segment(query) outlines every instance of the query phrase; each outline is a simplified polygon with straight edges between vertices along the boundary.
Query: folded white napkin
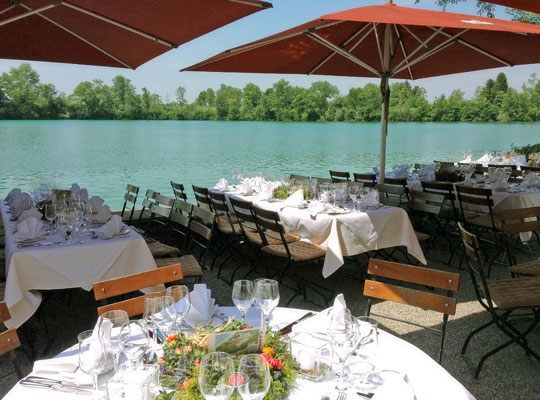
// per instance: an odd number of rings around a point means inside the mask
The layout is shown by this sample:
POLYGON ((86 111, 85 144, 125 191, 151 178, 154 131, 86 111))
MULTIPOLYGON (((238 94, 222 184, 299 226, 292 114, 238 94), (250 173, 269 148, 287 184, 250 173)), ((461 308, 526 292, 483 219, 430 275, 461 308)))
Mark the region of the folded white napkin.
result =
POLYGON ((35 239, 45 234, 43 227, 44 227, 44 223, 38 218, 34 217, 30 217, 17 224, 17 231, 14 235, 15 240, 20 240, 35 239))
POLYGON ((45 373, 49 373, 53 374, 60 373, 74 373, 78 369, 79 365, 79 354, 77 346, 76 348, 64 352, 56 357, 50 359, 46 359, 35 361, 33 368, 33 374, 37 375, 45 373))
POLYGON ((8 194, 5 199, 6 203, 11 204, 21 193, 21 189, 15 188, 16 189, 12 189, 8 194))
POLYGON ((315 217, 320 213, 325 211, 328 209, 332 208, 331 204, 327 203, 322 203, 317 201, 313 201, 309 203, 308 208, 310 215, 313 219, 315 217))
POLYGON ((401 165, 394 167, 394 168, 391 175, 392 175, 393 178, 398 179, 402 179, 407 178, 408 174, 408 166, 406 165, 401 165))
POLYGON ((106 206, 102 206, 97 214, 93 214, 90 219, 94 222, 100 223, 104 223, 108 221, 111 216, 110 206, 104 205, 106 206))
POLYGON ((79 193, 81 189, 80 187, 77 183, 73 183, 70 189, 74 199, 75 198, 76 198, 79 193))
POLYGON ((104 200, 98 196, 92 196, 88 202, 88 206, 91 207, 92 213, 95 214, 99 212, 103 206, 104 200))
POLYGON ((375 390, 375 393, 372 399, 375 400, 393 400, 397 399, 404 400, 417 400, 414 391, 409 383, 407 375, 396 373, 389 375, 383 373, 383 378, 385 382, 375 390))
POLYGON ((361 204, 365 207, 375 207, 379 205, 379 194, 378 190, 374 189, 375 190, 370 190, 366 195, 362 196, 360 200, 361 204))
POLYGON ((320 333, 326 335, 329 326, 330 320, 329 314, 338 313, 347 309, 345 300, 343 294, 338 294, 335 299, 333 306, 322 311, 315 315, 300 322, 292 327, 292 331, 295 332, 320 333))
POLYGON ((246 180, 242 182, 240 186, 241 191, 245 193, 251 193, 252 191, 252 186, 250 181, 246 180))
POLYGON ((22 192, 12 201, 11 206, 11 211, 12 215, 17 216, 19 216, 24 210, 28 210, 29 209, 33 206, 33 202, 31 197, 28 193, 22 192))
POLYGON ((75 198, 82 202, 87 203, 89 199, 88 190, 85 188, 84 188, 80 190, 78 194, 75 198))
POLYGON ((507 189, 507 183, 505 179, 498 179, 491 184, 491 189, 494 191, 503 190, 507 189))
POLYGON ((228 183, 226 179, 224 178, 220 178, 218 182, 216 183, 215 188, 219 190, 223 190, 227 188, 228 187, 228 183))
MULTIPOLYGON (((123 227, 122 217, 115 215, 110 218, 110 219, 105 225, 104 227, 104 231, 103 235, 107 237, 113 237, 113 236, 118 234, 122 231, 123 227)), ((101 208, 104 209, 105 207, 101 208)))
POLYGON ((218 306, 215 302, 215 299, 211 297, 211 290, 207 289, 206 284, 195 284, 192 292, 190 293, 191 307, 189 311, 185 317, 185 321, 189 324, 194 325, 199 325, 206 322, 217 312, 218 306))
POLYGON ((273 187, 272 183, 268 182, 269 183, 265 183, 261 184, 261 191, 258 197, 258 199, 263 200, 269 200, 273 198, 273 187))
POLYGON ((303 190, 297 190, 297 191, 288 197, 281 205, 282 208, 286 207, 297 206, 303 202, 304 200, 304 194, 303 190))
POLYGON ((17 223, 20 223, 29 218, 32 217, 39 219, 41 219, 43 216, 37 209, 36 207, 31 207, 31 208, 22 212, 17 221, 17 223))

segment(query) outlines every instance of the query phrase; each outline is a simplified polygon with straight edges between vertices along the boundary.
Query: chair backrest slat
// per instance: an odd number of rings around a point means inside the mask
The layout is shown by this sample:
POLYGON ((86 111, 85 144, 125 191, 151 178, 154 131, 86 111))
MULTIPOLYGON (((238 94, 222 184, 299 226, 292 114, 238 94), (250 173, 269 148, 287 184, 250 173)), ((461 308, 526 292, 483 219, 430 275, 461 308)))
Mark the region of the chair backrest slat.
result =
POLYGON ((122 294, 129 293, 140 289, 174 281, 179 280, 183 278, 181 264, 174 264, 174 265, 142 272, 108 280, 99 282, 93 284, 94 294, 95 299, 99 300, 108 298, 122 294))
POLYGON ((298 175, 294 174, 290 174, 289 178, 290 180, 299 181, 307 181, 311 178, 308 176, 298 175))
POLYGON ((8 329, 0 334, 0 356, 21 346, 19 338, 15 329, 8 329))
POLYGON ((310 179, 316 179, 319 185, 320 184, 328 184, 333 183, 333 180, 330 178, 325 178, 313 177, 310 179))
POLYGON ((205 240, 210 241, 214 227, 215 221, 215 214, 210 211, 194 205, 192 213, 192 217, 189 228, 192 232, 204 238, 205 240))
POLYGON ((421 291, 385 283, 375 281, 367 279, 364 286, 364 295, 372 297, 410 305, 450 315, 455 315, 456 307, 457 302, 455 298, 421 291))
POLYGON ((168 219, 171 213, 172 209, 171 207, 164 207, 158 204, 154 203, 149 205, 149 209, 151 213, 168 219))
POLYGON ((189 226, 189 222, 191 217, 193 206, 192 204, 179 199, 174 201, 171 213, 170 214, 170 221, 178 224, 186 228, 189 226))
POLYGON ((0 301, 0 323, 2 323, 12 318, 11 317, 9 310, 5 301, 0 301))
POLYGON ((458 226, 466 252, 469 257, 480 265, 482 265, 485 263, 485 259, 484 254, 481 250, 477 236, 465 230, 461 222, 457 224, 458 226))
POLYGON ((284 233, 284 228, 279 222, 280 220, 278 212, 262 209, 253 205, 253 211, 255 215, 257 223, 261 228, 268 229, 275 232, 284 233))
POLYGON ((236 216, 241 220, 253 223, 255 223, 256 220, 251 210, 252 208, 252 203, 248 201, 241 200, 230 196, 229 200, 236 216))
POLYGON ((540 167, 528 166, 521 166, 521 171, 527 171, 540 172, 540 167))
POLYGON ((126 189, 127 192, 132 193, 136 195, 138 195, 139 191, 139 187, 135 186, 136 185, 127 184, 126 189))
POLYGON ((366 183, 367 182, 376 183, 376 175, 374 174, 369 173, 365 174, 361 173, 353 173, 354 181, 358 182, 362 182, 366 183))
POLYGON ((504 210, 499 213, 499 215, 503 223, 502 229, 504 233, 508 234, 511 233, 518 233, 535 231, 540 230, 540 207, 529 207, 529 208, 510 210, 504 210))
POLYGON ((341 171, 337 171, 331 170, 329 171, 331 179, 337 183, 340 181, 345 181, 343 180, 349 181, 350 179, 350 174, 349 172, 341 171))
POLYGON ((435 287, 446 290, 457 291, 459 287, 459 274, 403 264, 376 259, 369 259, 367 274, 389 278, 401 281, 410 282, 435 287))

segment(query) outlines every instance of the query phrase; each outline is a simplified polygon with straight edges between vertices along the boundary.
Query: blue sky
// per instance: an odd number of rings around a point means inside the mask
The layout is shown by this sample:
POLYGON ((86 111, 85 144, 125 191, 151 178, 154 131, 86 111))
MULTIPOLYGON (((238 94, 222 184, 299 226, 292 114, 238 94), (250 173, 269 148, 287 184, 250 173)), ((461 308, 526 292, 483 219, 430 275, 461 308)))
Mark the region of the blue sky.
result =
MULTIPOLYGON (((227 49, 273 34, 311 20, 328 13, 366 5, 382 4, 384 0, 270 0, 275 8, 262 11, 230 24, 168 52, 146 63, 134 71, 115 68, 95 67, 55 63, 31 62, 32 67, 39 73, 42 82, 53 83, 59 91, 70 93, 79 82, 87 80, 101 79, 109 85, 113 76, 122 75, 130 79, 140 92, 143 87, 165 98, 174 99, 176 86, 186 86, 188 100, 193 101, 201 91, 209 87, 218 88, 221 83, 241 88, 251 81, 265 89, 281 78, 285 78, 293 84, 306 87, 316 80, 327 80, 338 87, 342 94, 346 94, 350 88, 364 85, 369 82, 378 83, 378 79, 288 75, 229 74, 223 73, 189 72, 179 72, 180 69, 196 63, 227 49)), ((448 94, 455 88, 460 88, 469 96, 473 96, 475 88, 502 71, 506 73, 511 86, 518 88, 527 81, 531 74, 540 71, 540 65, 511 67, 418 80, 412 83, 426 88, 430 100, 442 94, 448 94)), ((471 14, 476 14, 476 0, 468 0, 463 3, 449 7, 447 11, 471 14)), ((422 0, 417 6, 413 0, 393 0, 397 5, 439 10, 434 0, 422 0)), ((11 67, 18 66, 22 61, 0 59, 0 73, 9 71, 11 67)), ((507 18, 503 7, 497 7, 497 18, 507 18)))

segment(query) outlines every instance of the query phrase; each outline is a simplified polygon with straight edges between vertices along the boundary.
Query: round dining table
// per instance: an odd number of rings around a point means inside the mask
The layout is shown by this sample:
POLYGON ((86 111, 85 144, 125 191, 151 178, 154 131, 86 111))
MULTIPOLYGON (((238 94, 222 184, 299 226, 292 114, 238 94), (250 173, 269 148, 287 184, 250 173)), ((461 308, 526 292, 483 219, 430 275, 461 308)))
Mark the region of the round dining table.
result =
MULTIPOLYGON (((377 369, 388 371, 394 371, 406 380, 413 393, 413 398, 417 400, 474 400, 474 396, 459 382, 446 371, 443 367, 421 350, 406 341, 379 328, 379 349, 374 358, 370 360, 376 365, 377 369)), ((331 400, 337 398, 336 383, 336 377, 334 373, 329 373, 317 382, 303 378, 299 376, 289 396, 290 400, 311 399, 319 400, 328 393, 331 400)), ((29 398, 39 398, 43 400, 82 399, 90 397, 71 393, 66 393, 40 388, 29 388, 17 383, 4 398, 4 400, 23 400, 29 398)), ((307 310, 288 308, 277 308, 273 311, 270 322, 271 326, 279 327, 297 320, 306 314, 307 310)), ((66 363, 77 362, 77 346, 72 346, 59 354, 52 361, 60 364, 63 357, 66 363)), ((252 326, 260 326, 260 315, 256 309, 252 307, 246 315, 246 323, 252 326)), ((240 319, 240 314, 235 307, 220 307, 219 312, 240 319)), ((49 367, 49 372, 44 376, 57 379, 65 379, 65 374, 55 374, 49 367)), ((105 391, 106 380, 110 378, 110 374, 102 374, 100 378, 100 387, 105 391)), ((41 375, 38 366, 40 362, 42 366, 45 361, 38 361, 34 367, 34 372, 30 375, 41 375)), ((355 395, 349 399, 362 399, 353 388, 349 392, 355 395)), ((223 321, 217 318, 213 321, 218 323, 223 321)))

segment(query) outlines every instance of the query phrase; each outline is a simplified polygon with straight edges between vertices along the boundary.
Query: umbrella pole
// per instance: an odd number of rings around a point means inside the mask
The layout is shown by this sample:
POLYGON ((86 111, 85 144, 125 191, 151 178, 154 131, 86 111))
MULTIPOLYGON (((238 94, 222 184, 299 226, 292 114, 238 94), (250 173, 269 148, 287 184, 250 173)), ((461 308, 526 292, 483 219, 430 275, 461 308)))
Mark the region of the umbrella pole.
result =
MULTIPOLYGON (((390 68, 390 40, 392 32, 390 24, 386 24, 384 32, 383 63, 383 72, 381 75, 381 84, 380 84, 382 99, 381 126, 381 139, 380 156, 381 158, 379 183, 384 184, 386 157, 386 143, 388 127, 389 103, 390 93, 389 80, 390 76, 389 72, 390 68)), ((387 3, 391 3, 393 0, 387 0, 387 3)))

